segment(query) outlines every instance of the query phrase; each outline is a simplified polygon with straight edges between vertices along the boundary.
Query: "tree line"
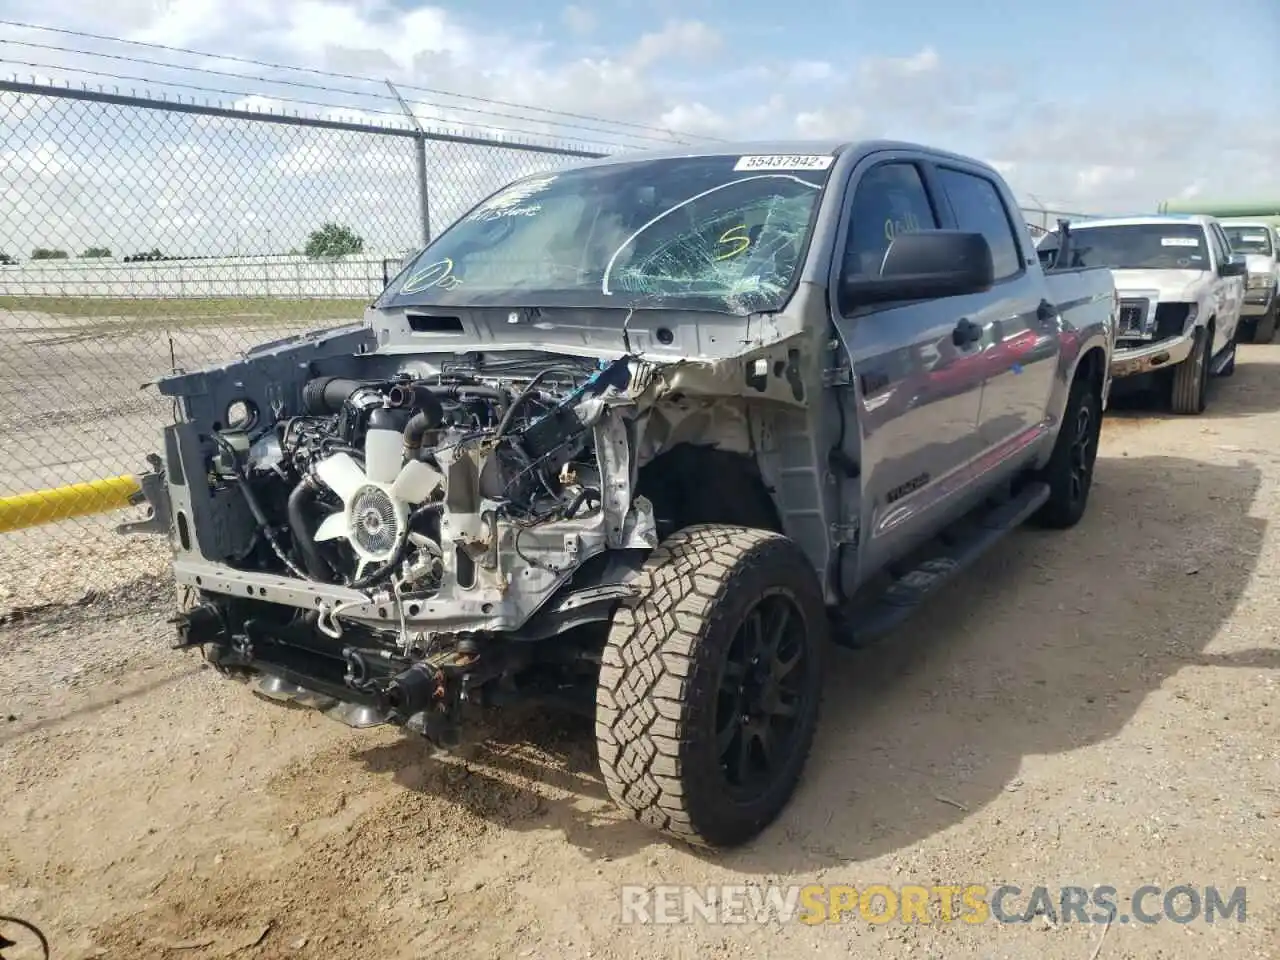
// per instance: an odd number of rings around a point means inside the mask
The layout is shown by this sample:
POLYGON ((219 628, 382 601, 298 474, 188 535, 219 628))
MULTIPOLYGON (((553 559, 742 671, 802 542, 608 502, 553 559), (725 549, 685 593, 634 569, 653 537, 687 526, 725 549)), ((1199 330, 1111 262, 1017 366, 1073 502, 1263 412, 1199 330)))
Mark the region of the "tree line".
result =
MULTIPOLYGON (((309 234, 305 245, 301 253, 312 259, 333 259, 364 253, 365 240, 349 226, 335 222, 326 222, 309 234)), ((158 247, 148 251, 136 252, 122 258, 123 263, 183 260, 220 259, 209 255, 184 256, 164 254, 158 247)), ((38 247, 31 251, 29 259, 35 261, 68 260, 73 259, 66 249, 38 247)), ((90 246, 80 253, 76 259, 110 259, 115 256, 110 248, 103 246, 90 246)), ((19 261, 8 253, 0 252, 0 265, 16 265, 19 261)), ((299 253, 296 249, 289 252, 295 254, 299 253)))

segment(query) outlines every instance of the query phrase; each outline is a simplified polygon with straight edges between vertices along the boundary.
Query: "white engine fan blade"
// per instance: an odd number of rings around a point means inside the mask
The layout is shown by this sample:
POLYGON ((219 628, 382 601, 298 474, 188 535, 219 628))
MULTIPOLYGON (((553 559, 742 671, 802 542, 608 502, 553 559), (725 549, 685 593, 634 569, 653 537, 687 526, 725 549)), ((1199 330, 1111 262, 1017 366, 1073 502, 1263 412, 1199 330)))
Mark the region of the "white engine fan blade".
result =
POLYGON ((342 500, 344 504, 348 503, 359 489, 367 483, 366 475, 354 458, 345 453, 338 453, 316 464, 315 470, 320 480, 342 500))
POLYGON ((443 482, 443 475, 426 463, 418 460, 410 460, 400 471, 389 491, 393 499, 412 504, 420 503, 428 499, 443 482))
POLYGON ((329 515, 319 526, 314 535, 314 539, 318 542, 333 540, 347 536, 346 511, 340 511, 329 515))

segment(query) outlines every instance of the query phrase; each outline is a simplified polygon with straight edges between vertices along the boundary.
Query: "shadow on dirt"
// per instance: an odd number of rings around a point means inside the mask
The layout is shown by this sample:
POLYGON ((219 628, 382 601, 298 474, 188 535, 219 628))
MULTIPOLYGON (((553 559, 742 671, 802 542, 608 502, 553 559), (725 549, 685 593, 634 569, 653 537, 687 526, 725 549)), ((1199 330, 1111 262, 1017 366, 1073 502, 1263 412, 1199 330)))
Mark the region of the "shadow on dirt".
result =
MULTIPOLYGON (((1253 351, 1269 351, 1276 348, 1266 346, 1252 347, 1244 345, 1239 348, 1234 375, 1226 378, 1210 378, 1206 411, 1194 419, 1205 420, 1231 419, 1273 412, 1280 408, 1280 394, 1274 389, 1275 361, 1265 362, 1253 351)), ((1114 381, 1106 418, 1117 420, 1189 420, 1186 416, 1173 414, 1169 409, 1167 384, 1162 388, 1159 380, 1153 376, 1114 381)))
MULTIPOLYGON (((1280 670, 1280 651, 1262 649, 1220 654, 1204 652, 1239 601, 1259 557, 1266 521, 1249 515, 1260 481, 1260 471, 1248 462, 1228 467, 1174 457, 1099 458, 1090 512, 1076 529, 1062 533, 1026 530, 1013 535, 878 648, 855 654, 838 651, 832 659, 822 722, 804 781, 782 818, 753 845, 711 857, 732 869, 764 873, 801 872, 890 853, 952 827, 1002 795, 1027 756, 1071 751, 1113 738, 1133 717, 1146 697, 1186 665, 1280 670)), ((400 783, 516 829, 554 829, 594 856, 622 857, 663 840, 614 811, 597 776, 590 722, 537 714, 506 719, 470 762, 448 761, 455 771, 435 769, 427 746, 411 739, 359 755, 374 771, 393 772, 400 783)))
POLYGON ((1219 655, 1204 651, 1238 604, 1260 556, 1266 521, 1248 515, 1261 479, 1253 465, 1221 466, 1173 457, 1099 458, 1090 512, 1080 526, 1066 533, 1027 531, 1008 539, 880 649, 838 658, 828 690, 828 708, 805 785, 781 822, 759 845, 727 859, 745 870, 800 870, 838 861, 864 860, 890 853, 951 827, 986 806, 1012 784, 1025 756, 1069 752, 1116 736, 1152 693, 1186 665, 1280 669, 1280 651, 1259 649, 1219 655))

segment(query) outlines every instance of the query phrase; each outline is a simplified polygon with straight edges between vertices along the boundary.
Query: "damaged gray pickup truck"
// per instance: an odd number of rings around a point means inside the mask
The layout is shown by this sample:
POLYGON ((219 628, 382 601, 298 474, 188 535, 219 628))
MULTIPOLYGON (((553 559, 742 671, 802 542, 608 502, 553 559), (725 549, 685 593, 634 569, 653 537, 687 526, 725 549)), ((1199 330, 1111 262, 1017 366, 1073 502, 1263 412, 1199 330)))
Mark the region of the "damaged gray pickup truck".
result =
POLYGON ((1000 537, 1032 517, 1053 528, 1076 524, 1088 500, 1115 335, 1116 295, 1107 269, 1044 271, 1006 183, 986 164, 911 144, 801 142, 616 157, 517 181, 484 200, 440 235, 391 282, 359 324, 265 344, 229 365, 168 376, 158 386, 181 410, 144 482, 153 529, 169 535, 183 601, 177 646, 198 646, 220 671, 250 679, 265 696, 310 704, 356 726, 393 722, 447 747, 458 745, 478 711, 524 701, 563 706, 594 716, 602 778, 616 803, 635 818, 687 843, 724 847, 748 841, 777 817, 795 790, 815 732, 828 641, 857 647, 884 633, 1000 537))

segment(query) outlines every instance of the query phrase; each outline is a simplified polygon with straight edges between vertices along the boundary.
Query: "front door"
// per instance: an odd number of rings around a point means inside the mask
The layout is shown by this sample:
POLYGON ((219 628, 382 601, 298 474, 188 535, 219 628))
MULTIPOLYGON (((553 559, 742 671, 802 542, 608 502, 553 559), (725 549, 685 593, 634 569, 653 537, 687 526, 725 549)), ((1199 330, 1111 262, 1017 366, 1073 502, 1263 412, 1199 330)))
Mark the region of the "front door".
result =
MULTIPOLYGON (((1213 351, 1215 355, 1223 349, 1234 335, 1243 305, 1245 288, 1247 281, 1244 277, 1223 277, 1219 274, 1215 279, 1215 308, 1216 324, 1213 351)), ((1210 225, 1208 229, 1215 262, 1215 271, 1232 256, 1229 240, 1216 222, 1210 225)))
MULTIPOLYGON (((849 426, 860 428, 860 457, 851 444, 848 452, 862 464, 861 491, 862 561, 873 568, 900 555, 924 529, 934 528, 946 511, 946 478, 983 452, 977 428, 983 372, 980 344, 956 332, 963 315, 962 298, 854 308, 847 316, 836 310, 833 320, 851 364, 853 385, 842 392, 849 426)), ((897 232, 937 229, 948 223, 925 181, 922 166, 907 154, 883 154, 870 156, 855 172, 836 256, 846 271, 877 277, 890 241, 897 232)))

